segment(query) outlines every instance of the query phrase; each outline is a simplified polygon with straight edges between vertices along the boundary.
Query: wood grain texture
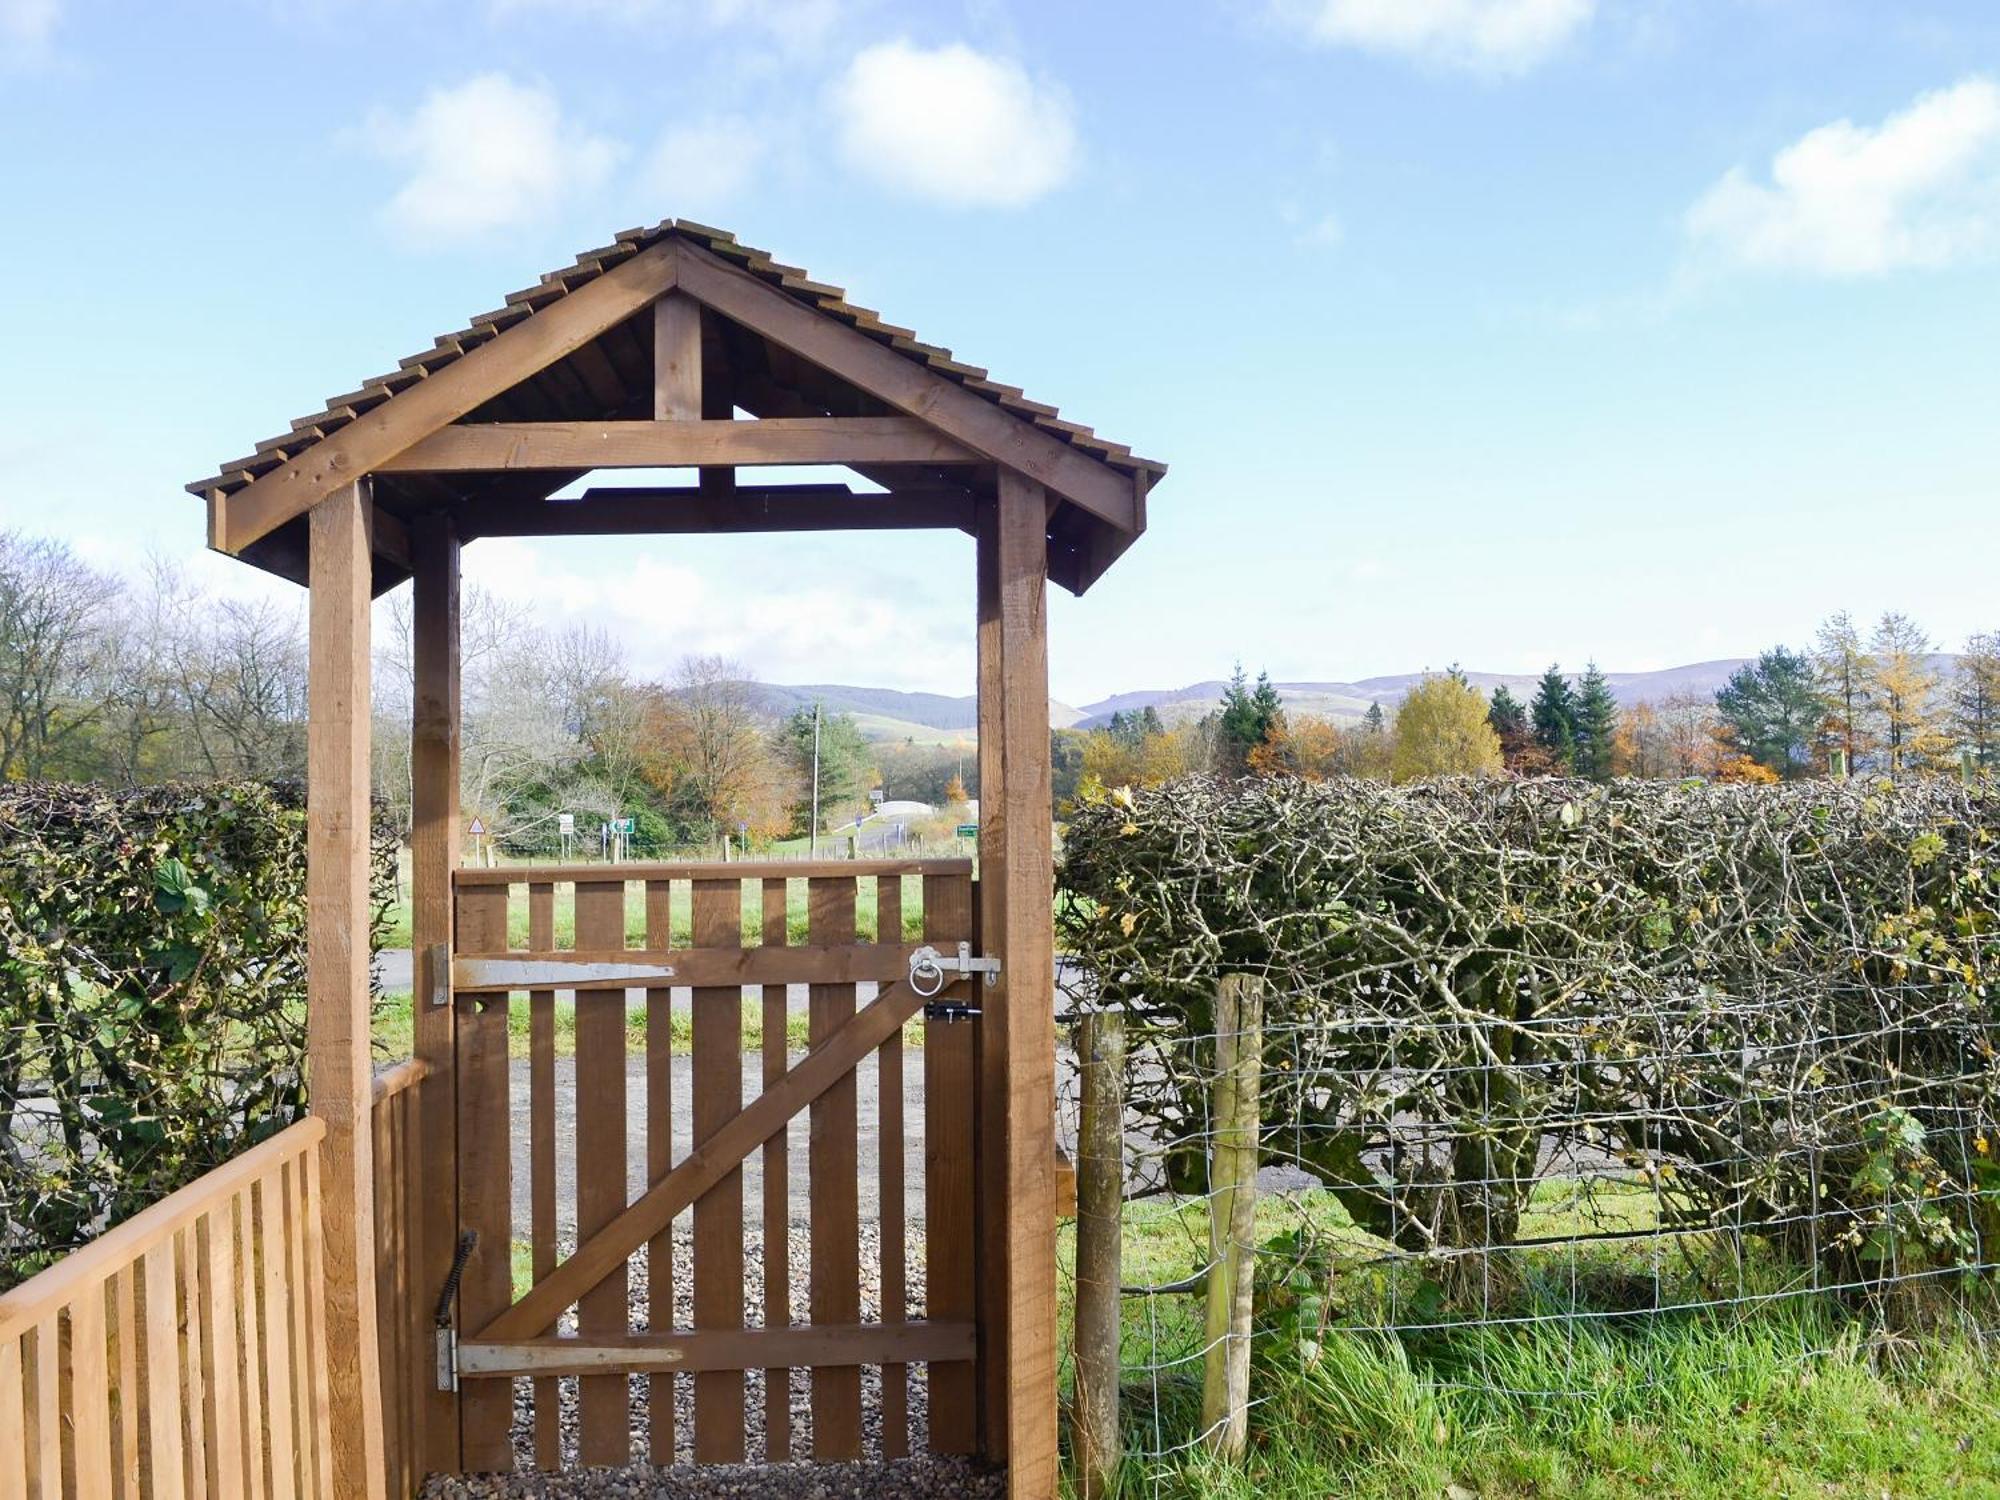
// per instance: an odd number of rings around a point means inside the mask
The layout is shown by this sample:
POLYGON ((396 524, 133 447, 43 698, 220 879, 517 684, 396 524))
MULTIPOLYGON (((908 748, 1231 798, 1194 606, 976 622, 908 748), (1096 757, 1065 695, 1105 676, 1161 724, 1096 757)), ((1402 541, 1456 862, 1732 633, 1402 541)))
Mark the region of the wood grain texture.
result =
MULTIPOLYGON (((428 999, 449 977, 431 971, 438 950, 448 959, 454 938, 452 876, 460 859, 461 633, 460 544, 446 515, 422 515, 412 521, 413 573, 411 611, 413 678, 411 745, 411 929, 414 956, 424 969, 413 986, 413 1055, 430 1066, 433 1080, 419 1095, 421 1154, 404 1167, 417 1189, 418 1218, 411 1228, 408 1274, 417 1287, 440 1288, 448 1275, 457 1238, 457 1121, 454 1004, 432 1005, 428 999)), ((458 1396, 436 1388, 434 1338, 424 1295, 409 1298, 410 1325, 404 1336, 405 1387, 418 1471, 453 1471, 461 1460, 458 1396)))
MULTIPOLYGON (((905 1156, 903 1039, 900 1031, 882 1044, 877 1053, 877 1124, 880 1321, 890 1326, 906 1322, 907 1226, 905 1196, 905 1156)), ((884 1458, 893 1459, 909 1456, 909 1372, 907 1362, 884 1364, 881 1373, 881 1429, 884 1458)), ((876 944, 900 946, 902 934, 902 876, 876 877, 876 944)))
POLYGON ((326 1122, 323 1238, 327 1313, 332 1332, 327 1373, 334 1418, 334 1471, 342 1495, 378 1500, 385 1494, 377 1312, 375 1304, 371 1104, 369 900, 370 752, 371 499, 365 481, 333 489, 311 509, 307 768, 308 1004, 308 1071, 311 1111, 326 1122))
MULTIPOLYGON (((555 992, 551 989, 529 991, 530 1021, 529 1100, 530 1232, 531 1277, 538 1282, 552 1273, 557 1262, 557 1162, 555 992)), ((553 1379, 536 1381, 533 1392, 535 1462, 538 1469, 555 1470, 561 1465, 559 1391, 553 1379)), ((554 885, 537 881, 528 886, 529 943, 537 948, 554 948, 554 885)))
MULTIPOLYGON (((850 1070, 822 1093, 811 1105, 809 1160, 811 1211, 809 1308, 814 1325, 850 1324, 860 1321, 857 1082, 850 1070)), ((861 1404, 859 1370, 841 1367, 815 1369, 812 1374, 813 1457, 822 1463, 860 1458, 861 1404)), ((808 933, 813 944, 830 947, 852 943, 855 935, 856 888, 854 879, 822 878, 808 881, 808 933)), ((816 983, 809 988, 809 1039, 816 1048, 856 1014, 853 985, 816 983)))
POLYGON ((670 292, 659 300, 653 307, 653 364, 654 390, 653 413, 655 420, 690 420, 702 418, 702 369, 701 308, 686 296, 670 292))
MULTIPOLYGON (((974 1048, 977 1022, 926 1019, 924 1049, 926 1318, 944 1322, 973 1322, 978 1312, 975 1277, 975 1114, 978 1091, 974 1048)), ((973 1360, 931 1364, 927 1373, 931 1452, 968 1455, 978 1449, 977 1367, 973 1360)), ((973 928, 973 883, 967 875, 927 876, 923 883, 924 938, 941 948, 971 939, 973 928)))
MULTIPOLYGON (((791 1327, 789 1232, 789 1132, 780 1129, 763 1146, 763 1188, 762 1221, 765 1287, 763 1324, 767 1330, 791 1327)), ((787 1036, 788 986, 773 983, 762 986, 762 1089, 770 1091, 783 1079, 789 1064, 787 1036)), ((789 1368, 765 1369, 766 1456, 775 1463, 789 1460, 791 1453, 789 1368)), ((784 948, 789 938, 788 884, 784 879, 767 878, 758 883, 761 895, 761 936, 764 947, 784 948)))
MULTIPOLYGON (((460 1336, 501 1312, 511 1302, 511 1129, 507 1021, 509 998, 504 996, 456 996, 458 1138, 459 1142, 457 1223, 477 1237, 461 1278, 457 1313, 460 1336)), ((488 1383, 462 1389, 459 1400, 462 1465, 474 1472, 511 1468, 512 1392, 488 1383)), ((472 952, 506 941, 507 893, 505 887, 487 887, 458 893, 456 925, 458 943, 472 952)))
MULTIPOLYGON (((672 991, 667 986, 646 989, 647 1183, 660 1181, 672 1167, 673 1082, 672 991)), ((662 1331, 674 1326, 675 1253, 672 1232, 662 1232, 648 1241, 648 1325, 662 1331)), ((672 1374, 653 1374, 648 1382, 649 1454, 655 1465, 668 1466, 674 1461, 676 1422, 674 1379, 672 1374)), ((672 882, 651 880, 645 884, 645 928, 647 945, 669 945, 672 937, 672 882)))
MULTIPOLYGON (((576 1018, 576 1212, 579 1237, 588 1237, 613 1219, 626 1205, 627 1144, 625 990, 618 989, 578 995, 576 1018)), ((632 1457, 627 1381, 620 1376, 592 1376, 579 1382, 580 1458, 585 1465, 625 1465, 632 1457)), ((579 881, 575 894, 575 937, 580 948, 615 949, 624 946, 626 889, 622 880, 579 881)), ((623 1333, 629 1327, 628 1274, 622 1261, 578 1299, 578 1330, 586 1336, 623 1333)))
MULTIPOLYGON (((743 1176, 738 1165, 694 1202, 693 1281, 694 1323, 697 1330, 741 1329, 744 1321, 743 1176)), ((697 1147, 708 1142, 742 1107, 742 993, 739 987, 693 989, 693 1058, 692 1139, 697 1147)), ((745 1458, 744 1377, 740 1372, 704 1372, 695 1379, 694 1454, 697 1463, 736 1463, 745 1458)), ((693 943, 703 947, 732 947, 741 945, 741 885, 735 880, 702 880, 693 883, 693 943)))
POLYGON ((1003 964, 997 991, 988 991, 986 1119, 1000 1125, 1002 1212, 985 1239, 994 1263, 982 1268, 982 1279, 999 1278, 1004 1291, 1004 1381, 988 1372, 989 1419, 1003 1435, 1011 1496, 1053 1494, 1057 1470, 1055 1222, 1053 888, 1046 628, 1047 497, 1039 484, 1003 467, 995 501, 982 511, 978 536, 982 854, 982 946, 1003 964), (989 741, 993 741, 995 780, 987 781, 989 741))
MULTIPOLYGON (((947 874, 971 875, 972 861, 961 858, 916 860, 858 860, 634 862, 617 867, 624 880, 777 879, 803 879, 820 876, 852 879, 893 873, 908 875, 947 874)), ((492 885, 516 885, 532 881, 573 882, 603 875, 603 865, 536 864, 493 868, 467 867, 456 870, 453 881, 459 889, 492 885)), ((503 951, 504 943, 490 951, 503 951)))
POLYGON ((442 427, 381 466, 378 473, 399 474, 590 470, 594 469, 875 464, 961 464, 979 461, 977 454, 916 419, 901 417, 853 417, 601 422, 487 422, 442 427))
POLYGON ((576 350, 671 289, 677 274, 670 246, 646 250, 418 381, 226 499, 210 528, 234 554, 359 477, 378 470, 420 438, 469 413, 488 400, 576 350))
POLYGON ((920 418, 988 459, 1047 485, 1085 509, 1129 533, 1142 524, 1132 478, 838 320, 825 315, 704 250, 684 242, 676 245, 678 286, 696 300, 855 385, 898 410, 920 418))

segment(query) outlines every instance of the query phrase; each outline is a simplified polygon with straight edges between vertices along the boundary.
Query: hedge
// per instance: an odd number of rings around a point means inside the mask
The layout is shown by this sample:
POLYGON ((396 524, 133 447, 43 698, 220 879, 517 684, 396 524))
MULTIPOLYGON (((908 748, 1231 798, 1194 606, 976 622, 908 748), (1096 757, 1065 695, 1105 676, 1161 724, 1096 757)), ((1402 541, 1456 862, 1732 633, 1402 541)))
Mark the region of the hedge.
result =
MULTIPOLYGON (((306 955, 305 815, 299 786, 232 783, 119 790, 52 784, 0 784, 0 1286, 8 1285, 299 1117, 306 1106, 303 1083, 306 955)), ((377 934, 393 892, 393 842, 377 834, 377 934)))
POLYGON ((1861 1280, 1886 1264, 1964 1266, 1991 1255, 2000 1117, 1995 1001, 2000 994, 2000 797, 1947 779, 1751 786, 1458 779, 1392 788, 1368 781, 1261 778, 1232 783, 1202 778, 1109 795, 1080 810, 1068 826, 1058 875, 1060 939, 1078 963, 1077 1001, 1127 1010, 1133 1101, 1178 1190, 1202 1187, 1206 1041, 1216 980, 1233 972, 1263 977, 1271 1045, 1265 1082, 1265 1154, 1298 1162, 1332 1189, 1357 1224, 1409 1254, 1510 1244, 1536 1185, 1554 1176, 1624 1173, 1655 1188, 1666 1224, 1750 1231, 1861 1280))

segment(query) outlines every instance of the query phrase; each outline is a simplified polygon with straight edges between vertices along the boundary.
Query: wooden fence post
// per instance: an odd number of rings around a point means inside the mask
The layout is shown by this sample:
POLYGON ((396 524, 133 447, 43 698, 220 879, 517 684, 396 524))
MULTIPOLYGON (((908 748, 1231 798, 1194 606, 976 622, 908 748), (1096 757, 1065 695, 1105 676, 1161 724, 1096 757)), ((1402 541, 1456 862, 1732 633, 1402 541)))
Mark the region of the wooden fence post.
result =
POLYGON ((1232 975, 1220 980, 1215 1004, 1216 1066, 1211 1108, 1213 1135, 1209 1175, 1210 1261, 1207 1277, 1202 1421, 1205 1446, 1220 1458, 1241 1458, 1247 1442, 1248 1385, 1254 1279, 1254 1217, 1260 1124, 1262 983, 1252 976, 1232 975))
POLYGON ((1073 1447, 1081 1496, 1087 1500, 1113 1493, 1122 1454, 1119 1427, 1121 1238, 1124 1179, 1124 1038, 1122 1015, 1095 1011, 1080 1019, 1078 1042, 1081 1083, 1081 1113, 1077 1154, 1077 1225, 1074 1323, 1075 1380, 1073 1447))

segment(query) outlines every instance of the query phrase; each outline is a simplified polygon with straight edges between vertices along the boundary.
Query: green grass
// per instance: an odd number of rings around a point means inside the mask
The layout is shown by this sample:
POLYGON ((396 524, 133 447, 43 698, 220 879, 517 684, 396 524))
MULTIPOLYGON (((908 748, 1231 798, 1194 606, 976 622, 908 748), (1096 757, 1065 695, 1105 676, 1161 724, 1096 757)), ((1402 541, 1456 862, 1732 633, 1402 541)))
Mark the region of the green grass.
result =
MULTIPOLYGON (((383 995, 375 1008, 373 1028, 374 1049, 378 1058, 397 1061, 413 1054, 412 998, 406 991, 383 995)), ((559 999, 553 1005, 556 1056, 575 1055, 575 1005, 559 999)), ((525 1057, 529 1046, 530 1007, 517 1002, 508 1007, 510 1054, 525 1057)), ((743 1050, 761 1051, 764 1040, 762 1000, 742 1002, 743 1050)), ((627 1051, 642 1056, 645 1048, 647 1020, 643 1009, 627 1009, 627 1051)), ((684 1055, 692 1043, 692 1016, 688 1010, 675 1009, 671 1017, 672 1046, 684 1055)), ((787 1013, 786 1042, 789 1051, 805 1051, 808 1046, 808 1017, 802 1013, 787 1013)), ((923 1047, 924 1022, 915 1018, 905 1025, 903 1036, 906 1047, 923 1047)))
MULTIPOLYGON (((1728 1310, 1453 1327, 1399 1338, 1336 1330, 1312 1357, 1266 1344, 1254 1371, 1251 1451, 1239 1467, 1192 1454, 1129 1469, 1124 1494, 1190 1500, 1461 1500, 1473 1496, 1617 1500, 1648 1495, 1730 1500, 1745 1496, 1856 1497, 2000 1496, 2000 1376, 1989 1351, 1965 1331, 1893 1340, 1824 1302, 1796 1298, 1728 1310)), ((1675 1257, 1668 1266, 1640 1242, 1517 1253, 1508 1260, 1501 1311, 1564 1314, 1594 1295, 1644 1288, 1635 1305, 1690 1295, 1704 1275, 1759 1293, 1792 1284, 1778 1265, 1675 1257)), ((1199 1297, 1168 1295, 1124 1302, 1127 1446, 1152 1450, 1191 1442, 1199 1429, 1200 1363, 1172 1364, 1201 1348, 1199 1297), (1166 1365, 1157 1379, 1137 1373, 1150 1362, 1166 1365)), ((1372 1242, 1321 1192, 1261 1201, 1260 1236, 1310 1224, 1336 1252, 1332 1297, 1337 1323, 1376 1324, 1412 1284, 1360 1268, 1372 1242)), ((1164 1284, 1184 1277, 1207 1253, 1203 1205, 1148 1202, 1127 1206, 1124 1283, 1164 1284)), ((1614 1183, 1588 1203, 1552 1189, 1538 1197, 1523 1234, 1559 1235, 1591 1225, 1646 1228, 1658 1207, 1642 1184, 1614 1183)), ((1067 1227, 1058 1248, 1066 1269, 1073 1251, 1067 1227)))

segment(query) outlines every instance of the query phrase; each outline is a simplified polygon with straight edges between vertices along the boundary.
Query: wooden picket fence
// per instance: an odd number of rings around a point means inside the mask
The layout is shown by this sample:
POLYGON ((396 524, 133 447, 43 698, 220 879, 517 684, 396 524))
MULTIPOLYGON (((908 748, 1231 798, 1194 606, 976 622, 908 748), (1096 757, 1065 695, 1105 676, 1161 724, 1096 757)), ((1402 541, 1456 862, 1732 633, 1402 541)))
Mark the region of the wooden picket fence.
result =
POLYGON ((419 1427, 422 1395, 436 1382, 435 1343, 424 1334, 433 1314, 435 1291, 428 1295, 415 1279, 422 1193, 427 1190, 420 1171, 421 1147, 420 1089, 432 1071, 425 1061, 412 1059, 377 1075, 374 1081, 371 1120, 374 1172, 377 1319, 384 1421, 384 1460, 390 1495, 415 1495, 425 1476, 419 1427))
POLYGON ((0 1297, 0 1500, 204 1500, 208 1497, 331 1497, 332 1492, 319 1203, 321 1120, 310 1117, 227 1162, 0 1297))

